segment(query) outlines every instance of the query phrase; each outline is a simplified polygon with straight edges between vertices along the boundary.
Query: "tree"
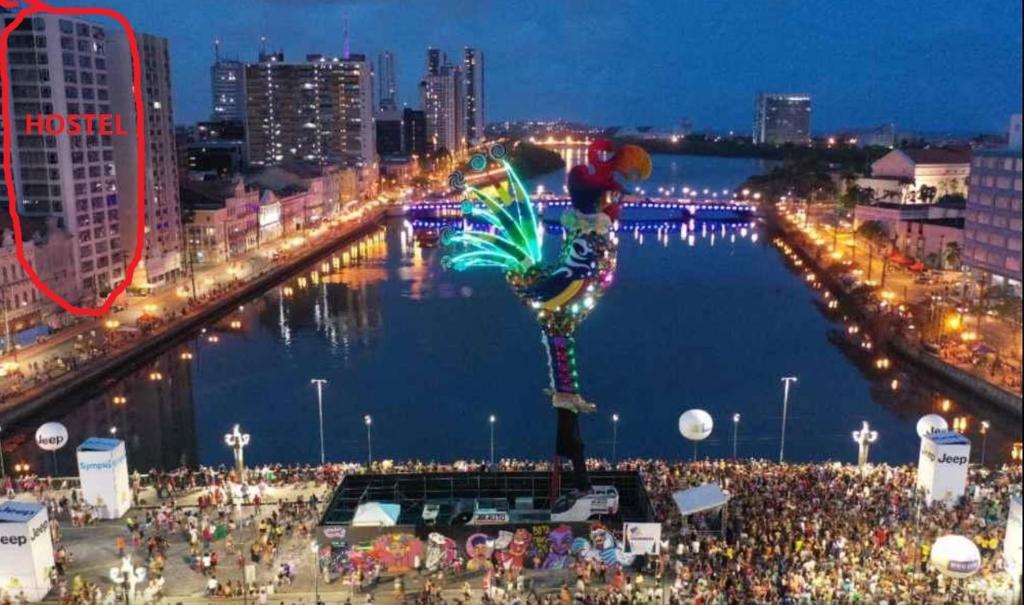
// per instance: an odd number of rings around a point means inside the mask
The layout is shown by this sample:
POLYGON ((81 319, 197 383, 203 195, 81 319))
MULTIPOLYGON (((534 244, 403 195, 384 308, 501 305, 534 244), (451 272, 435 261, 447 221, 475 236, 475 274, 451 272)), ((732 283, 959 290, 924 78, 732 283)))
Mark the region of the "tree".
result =
POLYGON ((862 222, 857 229, 857 234, 861 237, 867 240, 870 244, 877 245, 887 243, 889 240, 888 232, 884 224, 881 221, 873 220, 862 222))
POLYGON ((918 198, 923 203, 931 203, 934 201, 938 191, 936 186, 922 185, 918 190, 918 198))
POLYGON ((945 246, 943 252, 943 266, 959 269, 961 265, 961 250, 958 242, 948 242, 945 246))

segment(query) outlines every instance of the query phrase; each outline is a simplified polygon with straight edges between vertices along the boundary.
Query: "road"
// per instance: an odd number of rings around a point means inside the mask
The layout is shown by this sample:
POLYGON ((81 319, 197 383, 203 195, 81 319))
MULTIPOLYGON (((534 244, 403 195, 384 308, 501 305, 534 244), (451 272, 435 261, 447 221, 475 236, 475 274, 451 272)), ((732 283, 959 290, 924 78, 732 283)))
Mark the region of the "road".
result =
POLYGON ((343 228, 350 228, 368 219, 372 214, 366 213, 348 221, 336 220, 318 226, 297 237, 293 235, 263 246, 249 257, 194 269, 196 303, 192 298, 192 278, 186 277, 175 285, 145 296, 124 296, 117 304, 118 310, 100 318, 82 318, 75 324, 56 332, 45 341, 2 357, 2 364, 9 375, 0 378, 0 410, 15 403, 19 393, 59 377, 111 352, 132 346, 142 324, 164 325, 187 310, 194 310, 212 298, 241 286, 277 266, 289 262, 343 228))

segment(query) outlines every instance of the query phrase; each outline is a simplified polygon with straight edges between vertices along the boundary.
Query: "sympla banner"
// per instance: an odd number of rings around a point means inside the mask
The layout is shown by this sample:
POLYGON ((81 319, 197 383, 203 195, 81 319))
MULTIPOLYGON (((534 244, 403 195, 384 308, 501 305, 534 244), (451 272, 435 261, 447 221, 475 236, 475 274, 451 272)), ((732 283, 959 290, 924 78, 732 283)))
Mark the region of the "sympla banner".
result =
POLYGON ((660 553, 660 549, 662 528, 660 523, 635 523, 625 522, 623 528, 623 534, 627 552, 636 555, 656 555, 660 553))
POLYGON ((83 442, 77 449, 78 468, 83 499, 94 507, 97 516, 104 519, 118 519, 130 509, 132 503, 127 461, 124 442, 116 439, 92 437, 83 442))

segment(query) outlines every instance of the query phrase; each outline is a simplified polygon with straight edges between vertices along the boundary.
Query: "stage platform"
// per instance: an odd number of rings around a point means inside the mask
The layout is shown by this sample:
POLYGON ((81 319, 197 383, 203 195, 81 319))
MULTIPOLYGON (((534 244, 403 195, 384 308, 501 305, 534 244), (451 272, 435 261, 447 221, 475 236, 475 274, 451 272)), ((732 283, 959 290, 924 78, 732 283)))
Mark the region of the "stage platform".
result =
MULTIPOLYGON (((408 527, 431 526, 457 526, 473 524, 473 515, 462 514, 474 509, 477 523, 491 525, 514 525, 559 522, 559 518, 551 519, 551 502, 549 496, 550 472, 469 472, 347 475, 335 491, 322 519, 321 526, 351 526, 359 505, 371 503, 387 503, 399 506, 395 525, 408 527), (484 508, 500 511, 489 520, 480 518, 485 515, 484 508), (432 505, 438 516, 428 511, 429 520, 424 520, 424 510, 432 505), (454 510, 438 510, 450 505, 454 510), (501 510, 508 510, 507 518, 502 515, 501 510)), ((625 471, 591 472, 591 481, 596 488, 611 487, 618 498, 614 513, 598 507, 587 519, 574 518, 566 522, 600 521, 617 527, 623 522, 648 522, 654 519, 651 503, 638 473, 625 471)), ((565 487, 561 494, 566 494, 570 491, 565 487)), ((607 491, 601 497, 610 495, 607 491)))

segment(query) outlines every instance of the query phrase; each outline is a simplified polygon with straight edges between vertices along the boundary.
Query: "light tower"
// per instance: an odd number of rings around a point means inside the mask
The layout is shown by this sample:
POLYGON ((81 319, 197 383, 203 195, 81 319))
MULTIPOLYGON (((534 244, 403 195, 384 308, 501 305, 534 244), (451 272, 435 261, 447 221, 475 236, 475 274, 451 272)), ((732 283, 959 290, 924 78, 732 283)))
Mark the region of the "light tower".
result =
POLYGON ((854 442, 858 444, 858 465, 863 466, 867 465, 870 445, 876 441, 878 437, 878 432, 871 429, 868 421, 863 421, 861 429, 852 431, 852 435, 854 442))
POLYGON ((234 455, 236 471, 238 475, 240 481, 244 474, 244 448, 248 446, 250 441, 250 435, 242 433, 238 424, 235 424, 231 433, 225 434, 225 444, 231 447, 234 455))

